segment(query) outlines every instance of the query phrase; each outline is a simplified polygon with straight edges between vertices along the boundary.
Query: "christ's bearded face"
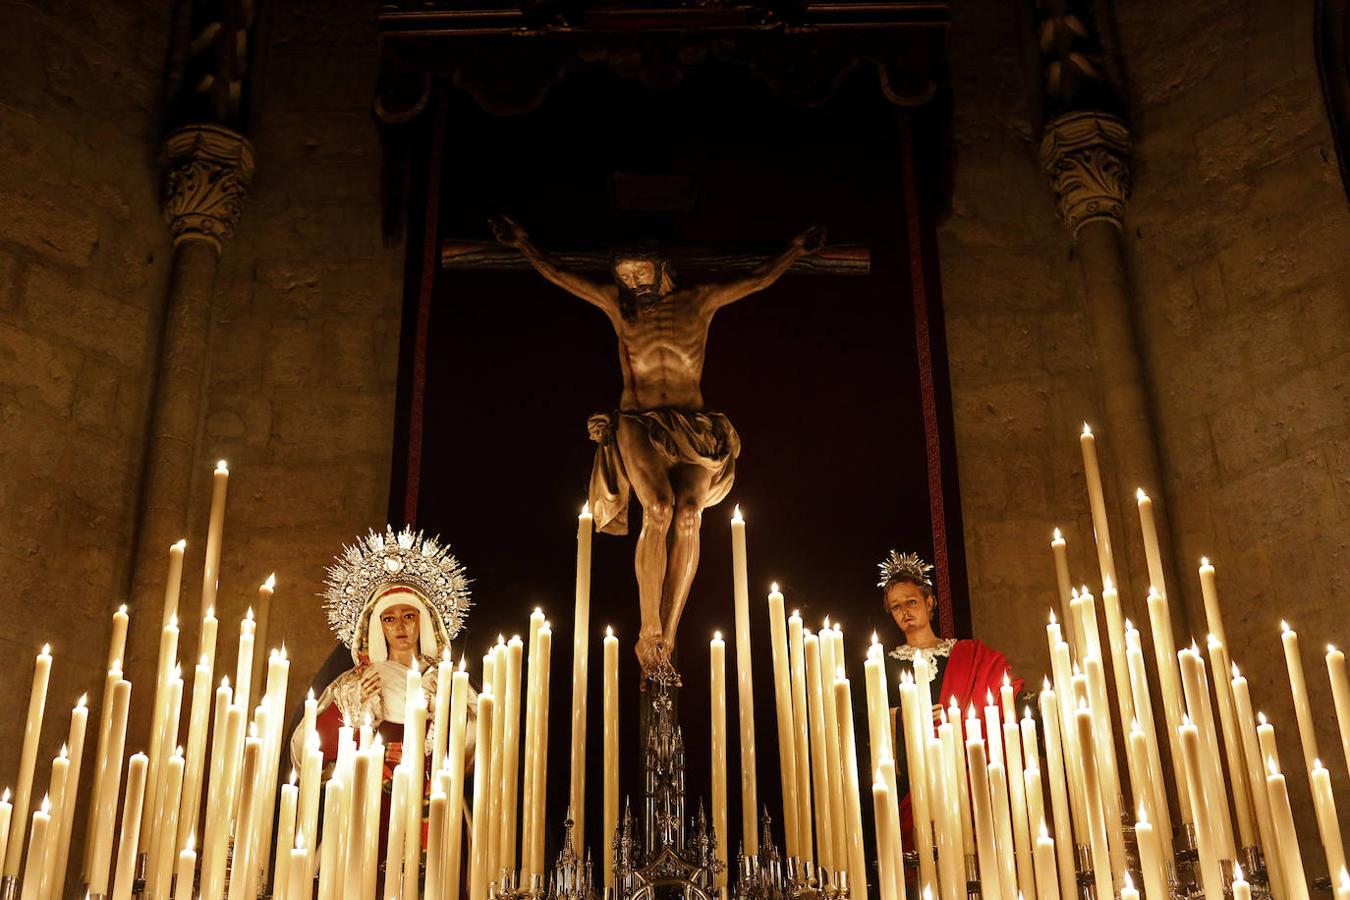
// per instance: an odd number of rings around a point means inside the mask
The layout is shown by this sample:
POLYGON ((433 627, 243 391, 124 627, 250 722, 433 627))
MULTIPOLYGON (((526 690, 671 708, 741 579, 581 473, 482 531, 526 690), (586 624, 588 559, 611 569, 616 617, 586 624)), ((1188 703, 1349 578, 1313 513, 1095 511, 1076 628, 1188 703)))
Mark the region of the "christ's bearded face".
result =
POLYGON ((661 267, 654 261, 647 259, 619 259, 614 266, 614 276, 622 288, 627 290, 638 302, 649 303, 660 298, 662 291, 661 267))
POLYGON ((390 658, 400 654, 417 651, 420 634, 420 611, 410 604, 397 604, 385 609, 380 616, 380 622, 389 651, 390 658))

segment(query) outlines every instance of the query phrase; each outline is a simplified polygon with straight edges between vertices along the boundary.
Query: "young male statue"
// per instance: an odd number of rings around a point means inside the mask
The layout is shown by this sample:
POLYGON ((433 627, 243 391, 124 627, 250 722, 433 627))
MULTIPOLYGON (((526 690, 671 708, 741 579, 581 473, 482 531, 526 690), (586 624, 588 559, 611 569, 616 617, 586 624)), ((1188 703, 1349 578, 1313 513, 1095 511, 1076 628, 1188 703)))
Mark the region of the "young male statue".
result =
POLYGON ((719 503, 731 489, 740 439, 725 414, 705 411, 701 380, 710 323, 719 308, 772 285, 793 263, 823 246, 824 230, 814 226, 797 236, 783 252, 742 277, 720 282, 676 285, 669 261, 657 252, 620 250, 613 255, 611 282, 600 282, 564 268, 536 246, 521 226, 504 215, 490 222, 499 242, 518 249, 545 279, 599 308, 609 319, 618 337, 623 389, 617 412, 592 415, 588 426, 591 438, 599 444, 591 477, 590 504, 599 531, 626 534, 629 491, 635 492, 643 510, 643 523, 637 544, 635 563, 642 623, 636 654, 648 672, 673 649, 678 624, 698 563, 702 510, 719 503))

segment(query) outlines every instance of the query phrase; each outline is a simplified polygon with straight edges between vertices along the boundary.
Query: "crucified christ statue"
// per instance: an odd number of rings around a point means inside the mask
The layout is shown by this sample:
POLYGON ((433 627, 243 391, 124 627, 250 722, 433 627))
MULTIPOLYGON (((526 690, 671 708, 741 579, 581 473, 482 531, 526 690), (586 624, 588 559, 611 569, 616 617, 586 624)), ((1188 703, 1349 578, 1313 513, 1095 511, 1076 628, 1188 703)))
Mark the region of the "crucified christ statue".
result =
POLYGON ((795 237, 784 251, 740 277, 725 281, 676 286, 668 259, 656 252, 644 250, 618 251, 612 255, 612 282, 599 282, 562 266, 535 245, 521 226, 503 215, 490 221, 498 241, 519 251, 545 279, 604 311, 618 336, 623 389, 617 412, 592 415, 588 426, 592 440, 599 444, 590 484, 590 504, 599 531, 626 534, 629 493, 635 492, 644 512, 635 561, 642 624, 636 654, 648 673, 673 650, 677 628, 698 564, 702 510, 719 503, 731 489, 740 439, 725 414, 705 411, 701 382, 710 322, 719 308, 770 286, 798 260, 823 246, 824 230, 813 226, 795 237))

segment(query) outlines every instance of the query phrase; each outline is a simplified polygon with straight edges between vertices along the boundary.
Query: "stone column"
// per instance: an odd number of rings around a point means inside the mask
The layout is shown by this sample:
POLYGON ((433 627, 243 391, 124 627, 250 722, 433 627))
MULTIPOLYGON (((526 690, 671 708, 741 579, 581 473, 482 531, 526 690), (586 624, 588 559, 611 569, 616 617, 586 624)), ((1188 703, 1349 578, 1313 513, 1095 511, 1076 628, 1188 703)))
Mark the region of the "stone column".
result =
POLYGON ((1120 118, 1097 110, 1066 113, 1050 121, 1043 132, 1041 160, 1055 190, 1059 212, 1074 240, 1083 282, 1101 384, 1103 449, 1119 515, 1113 521, 1113 533, 1122 602, 1137 622, 1146 622, 1143 600, 1149 587, 1137 522, 1135 491, 1141 486, 1154 500, 1169 597, 1186 622, 1200 622, 1181 598, 1190 594, 1178 580, 1151 398, 1132 305, 1121 235, 1130 188, 1130 131, 1120 118))
MULTIPOLYGON (((188 502, 194 485, 203 493, 209 491, 209 469, 193 472, 201 420, 212 298, 222 243, 234 233, 254 164, 252 146, 241 134, 219 125, 200 123, 171 132, 163 147, 166 166, 164 212, 175 243, 145 456, 131 596, 140 648, 158 647, 152 635, 159 628, 158 610, 163 591, 170 544, 186 536, 188 502)), ((181 617, 189 623, 198 613, 185 607, 181 617)))

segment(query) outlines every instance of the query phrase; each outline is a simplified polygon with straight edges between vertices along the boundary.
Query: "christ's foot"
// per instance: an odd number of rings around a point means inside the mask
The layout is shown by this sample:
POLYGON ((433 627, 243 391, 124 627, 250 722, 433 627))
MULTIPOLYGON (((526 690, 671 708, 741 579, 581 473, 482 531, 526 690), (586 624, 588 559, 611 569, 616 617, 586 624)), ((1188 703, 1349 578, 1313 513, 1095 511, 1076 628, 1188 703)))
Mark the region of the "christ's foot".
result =
POLYGON ((678 675, 671 664, 668 647, 659 631, 651 634, 643 633, 639 638, 635 647, 643 675, 649 677, 660 675, 670 675, 678 684, 678 675))

